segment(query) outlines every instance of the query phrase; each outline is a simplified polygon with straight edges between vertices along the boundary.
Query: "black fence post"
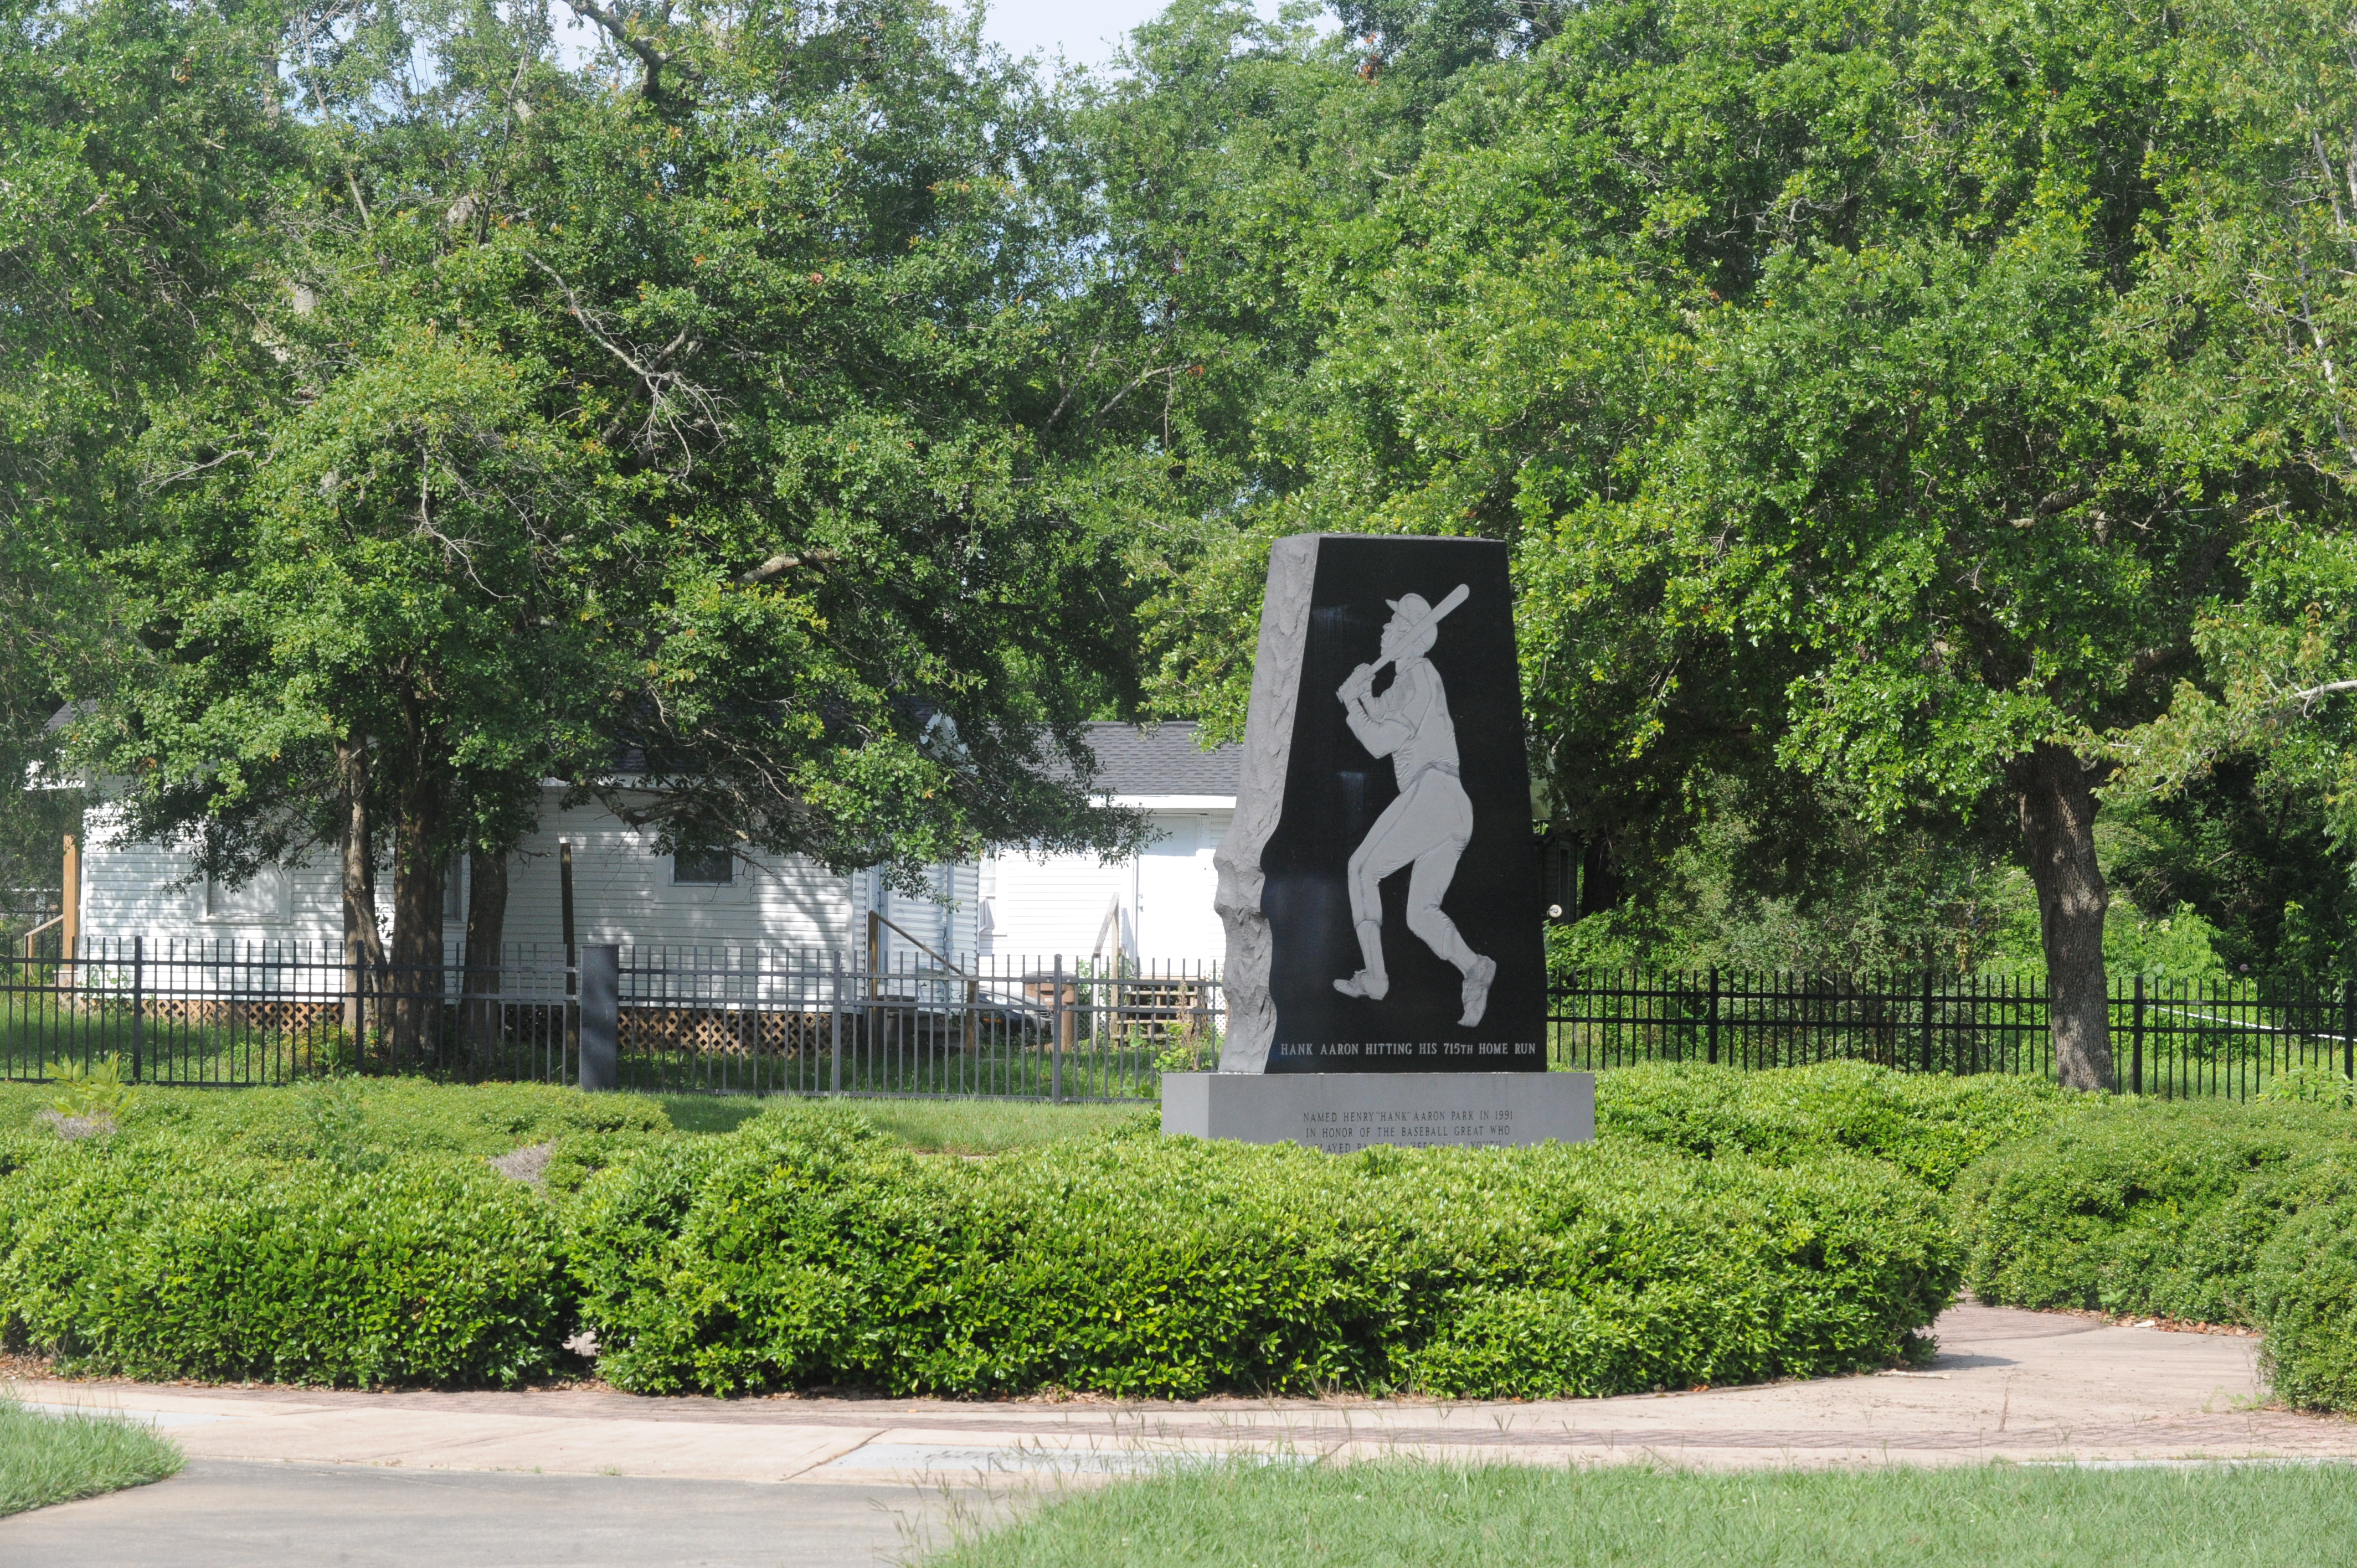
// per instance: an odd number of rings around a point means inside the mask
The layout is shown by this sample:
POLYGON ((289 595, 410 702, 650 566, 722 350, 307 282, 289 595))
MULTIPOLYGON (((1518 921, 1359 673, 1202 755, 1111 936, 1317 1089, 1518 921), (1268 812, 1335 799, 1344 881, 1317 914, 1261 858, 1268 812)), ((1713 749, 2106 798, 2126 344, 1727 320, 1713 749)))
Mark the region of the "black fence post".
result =
POLYGON ((2341 1032, 2343 1050, 2343 1072, 2345 1077, 2357 1080, 2357 983, 2344 978, 2341 989, 2341 1032))
POLYGON ((1053 995, 1052 1009, 1053 1036, 1051 1063, 1051 1103, 1060 1103, 1062 1097, 1063 1058, 1063 1042, 1066 1015, 1065 1011, 1062 954, 1055 957, 1052 974, 1053 995))
POLYGON ((612 1090, 619 1088, 619 946, 615 944, 589 944, 579 948, 578 989, 580 1017, 579 1087, 585 1090, 612 1090))
POLYGON ((1719 1060, 1720 972, 1717 965, 1713 965, 1709 971, 1706 1034, 1706 1052, 1708 1064, 1716 1066, 1719 1060))
POLYGON ((2144 1056, 2147 1003, 2145 977, 2140 972, 2135 978, 2131 1033, 2132 1047, 2130 1084, 2132 1093, 2140 1096, 2143 1092, 2144 1056))
POLYGON ((1927 1073, 1933 1070, 1935 1058, 1934 979, 1932 971, 1927 965, 1922 977, 1920 1046, 1921 1069, 1927 1073))
POLYGON ((134 937, 134 970, 132 993, 131 1043, 132 1081, 140 1081, 144 1053, 143 1029, 144 1009, 144 934, 134 937))
POLYGON ((830 1026, 830 1094, 841 1095, 842 1088, 844 1011, 843 1006, 843 959, 838 949, 832 953, 833 985, 830 1026))

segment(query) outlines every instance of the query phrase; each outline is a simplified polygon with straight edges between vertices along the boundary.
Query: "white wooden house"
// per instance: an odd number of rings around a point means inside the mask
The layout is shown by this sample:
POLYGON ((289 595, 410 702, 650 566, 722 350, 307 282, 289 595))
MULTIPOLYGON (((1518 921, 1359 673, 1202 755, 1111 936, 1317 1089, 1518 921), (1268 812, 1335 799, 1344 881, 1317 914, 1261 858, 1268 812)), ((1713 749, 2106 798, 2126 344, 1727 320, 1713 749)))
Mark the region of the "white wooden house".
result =
MULTIPOLYGON (((933 869, 925 897, 892 890, 875 871, 842 875, 804 859, 654 854, 650 835, 596 805, 561 811, 561 786, 548 786, 541 825, 511 863, 506 941, 551 951, 562 946, 559 845, 571 847, 576 940, 636 946, 862 950, 872 909, 907 935, 885 931, 888 958, 915 953, 915 941, 943 954, 1108 956, 1209 963, 1222 957, 1224 942, 1212 908, 1211 854, 1233 813, 1237 749, 1198 750, 1191 724, 1146 730, 1114 724, 1090 726, 1106 789, 1116 802, 1146 810, 1162 836, 1143 854, 1109 865, 1084 855, 1030 856, 1017 853, 933 869)), ((327 851, 302 865, 270 869, 235 889, 190 879, 191 859, 185 850, 124 842, 111 810, 101 805, 85 817, 79 876, 79 934, 84 940, 169 942, 339 943, 341 927, 338 866, 327 851)), ((462 865, 450 879, 446 908, 453 946, 461 935, 468 895, 462 865)), ((379 875, 380 918, 390 924, 390 874, 379 875)))
POLYGON ((1242 749, 1232 744, 1204 751, 1192 724, 1170 723, 1149 729, 1110 724, 1091 726, 1090 744, 1100 764, 1100 782, 1114 803, 1144 810, 1157 836, 1143 854, 1110 865, 1086 855, 1036 856, 1012 851, 985 859, 979 871, 981 951, 1079 959, 1122 954, 1152 965, 1211 963, 1224 957, 1224 934, 1212 905, 1216 884, 1211 857, 1233 819, 1242 749))

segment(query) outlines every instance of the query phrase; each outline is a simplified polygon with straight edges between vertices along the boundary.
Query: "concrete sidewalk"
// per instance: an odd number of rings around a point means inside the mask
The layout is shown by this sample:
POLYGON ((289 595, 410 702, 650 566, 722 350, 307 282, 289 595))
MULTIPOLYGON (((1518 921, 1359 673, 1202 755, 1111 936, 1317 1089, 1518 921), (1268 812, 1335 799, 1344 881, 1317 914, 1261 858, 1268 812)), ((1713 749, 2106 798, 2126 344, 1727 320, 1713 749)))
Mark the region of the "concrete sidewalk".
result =
POLYGON ((1201 1402, 641 1398, 597 1388, 523 1393, 371 1392, 27 1381, 13 1391, 38 1407, 113 1410, 155 1422, 195 1457, 251 1461, 868 1486, 1119 1472, 1180 1455, 1242 1452, 1346 1457, 1394 1453, 1546 1463, 1646 1457, 1683 1464, 1853 1464, 2357 1455, 2357 1423, 2262 1410, 2255 1339, 2106 1326, 2093 1319, 1965 1305, 1939 1320, 1940 1356, 1922 1371, 1600 1400, 1532 1402, 1213 1400, 1201 1402))
POLYGON ((127 1563, 282 1561, 253 1496, 280 1493, 325 1552, 296 1553, 317 1561, 475 1563, 458 1543, 516 1519, 528 1540, 580 1540, 550 1557, 503 1552, 479 1561, 603 1563, 609 1507, 635 1562, 867 1563, 905 1555, 911 1536, 1032 1488, 1228 1453, 1342 1461, 1389 1455, 1554 1465, 1636 1461, 1719 1466, 2357 1457, 2357 1423, 2262 1409, 2255 1339, 2111 1326, 2087 1318, 1962 1305, 1939 1321, 1940 1356, 1921 1371, 1603 1400, 1523 1403, 1338 1401, 1157 1402, 642 1399, 597 1388, 528 1393, 385 1393, 39 1381, 12 1391, 39 1407, 111 1410, 156 1423, 193 1457, 187 1479, 0 1522, 0 1557, 12 1564, 95 1560, 70 1543, 120 1540, 95 1559, 127 1563), (140 1519, 171 1520, 178 1544, 232 1555, 139 1554, 140 1519), (748 1530, 777 1543, 757 1558, 721 1554, 748 1530), (204 1535, 200 1520, 217 1518, 225 1532, 255 1520, 261 1536, 204 1535), (710 1482, 720 1491, 645 1483, 710 1482))
POLYGON ((374 1568, 651 1568, 679 1563, 730 1568, 858 1568, 915 1561, 926 1548, 945 1543, 959 1517, 985 1518, 997 1504, 991 1496, 891 1486, 786 1487, 735 1482, 668 1480, 194 1459, 178 1478, 0 1520, 0 1560, 12 1568, 249 1568, 332 1563, 374 1568))

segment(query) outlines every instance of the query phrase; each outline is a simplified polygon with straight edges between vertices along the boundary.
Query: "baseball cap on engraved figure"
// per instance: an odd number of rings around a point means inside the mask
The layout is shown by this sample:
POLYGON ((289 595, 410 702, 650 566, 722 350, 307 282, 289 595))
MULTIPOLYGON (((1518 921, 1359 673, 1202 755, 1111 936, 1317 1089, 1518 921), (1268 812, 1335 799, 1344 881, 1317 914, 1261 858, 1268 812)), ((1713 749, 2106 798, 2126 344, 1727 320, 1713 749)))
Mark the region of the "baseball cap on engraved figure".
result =
POLYGON ((1431 613, 1429 604, 1420 595, 1409 593, 1397 599, 1385 600, 1387 606, 1394 613, 1394 621, 1405 628, 1413 629, 1423 622, 1431 613))

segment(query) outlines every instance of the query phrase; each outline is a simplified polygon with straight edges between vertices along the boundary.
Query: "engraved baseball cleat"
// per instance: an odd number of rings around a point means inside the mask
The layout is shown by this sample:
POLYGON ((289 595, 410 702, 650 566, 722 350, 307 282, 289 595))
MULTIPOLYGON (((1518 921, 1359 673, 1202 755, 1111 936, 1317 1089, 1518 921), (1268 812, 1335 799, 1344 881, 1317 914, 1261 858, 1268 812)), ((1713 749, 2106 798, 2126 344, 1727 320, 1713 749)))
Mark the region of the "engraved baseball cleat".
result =
POLYGON ((1470 1027, 1479 1024, 1486 1009, 1491 986, 1496 972, 1495 961, 1485 956, 1477 958, 1472 968, 1466 972, 1461 991, 1464 1011, 1460 1023, 1461 1026, 1470 1027))
POLYGON ((1348 979, 1339 979, 1333 982, 1335 990, 1347 996, 1381 1001, 1388 992, 1388 977, 1380 975, 1370 978, 1369 972, 1362 970, 1348 979))

